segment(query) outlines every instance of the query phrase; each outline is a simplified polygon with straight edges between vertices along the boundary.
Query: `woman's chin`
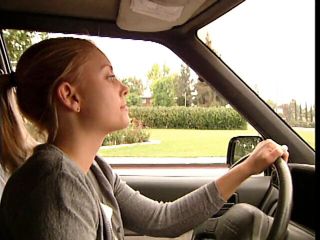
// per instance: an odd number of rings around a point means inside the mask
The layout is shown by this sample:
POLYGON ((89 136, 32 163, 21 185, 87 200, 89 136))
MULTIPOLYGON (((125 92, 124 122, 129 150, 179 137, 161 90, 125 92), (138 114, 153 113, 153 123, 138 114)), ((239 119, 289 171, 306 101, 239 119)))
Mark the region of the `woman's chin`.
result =
POLYGON ((121 123, 121 127, 120 125, 118 130, 120 130, 124 129, 128 127, 130 122, 129 117, 125 119, 124 120, 122 125, 121 123))

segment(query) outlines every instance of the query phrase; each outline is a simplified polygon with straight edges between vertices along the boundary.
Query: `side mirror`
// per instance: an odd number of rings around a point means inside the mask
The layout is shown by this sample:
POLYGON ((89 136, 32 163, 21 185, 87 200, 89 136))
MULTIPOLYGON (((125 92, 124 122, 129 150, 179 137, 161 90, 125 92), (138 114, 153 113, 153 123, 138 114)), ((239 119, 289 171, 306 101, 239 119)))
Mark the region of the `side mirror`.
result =
POLYGON ((227 157, 227 163, 230 167, 231 166, 237 162, 238 160, 247 155, 251 153, 258 143, 262 141, 264 139, 260 136, 238 136, 230 139, 228 146, 227 157))

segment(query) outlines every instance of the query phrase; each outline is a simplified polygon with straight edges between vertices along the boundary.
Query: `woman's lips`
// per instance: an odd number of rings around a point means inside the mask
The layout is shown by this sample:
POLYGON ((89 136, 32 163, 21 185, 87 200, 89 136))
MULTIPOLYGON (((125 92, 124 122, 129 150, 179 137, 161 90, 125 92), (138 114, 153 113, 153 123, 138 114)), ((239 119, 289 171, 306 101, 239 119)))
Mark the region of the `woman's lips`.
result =
POLYGON ((121 110, 128 111, 128 109, 127 105, 124 105, 120 107, 121 110))

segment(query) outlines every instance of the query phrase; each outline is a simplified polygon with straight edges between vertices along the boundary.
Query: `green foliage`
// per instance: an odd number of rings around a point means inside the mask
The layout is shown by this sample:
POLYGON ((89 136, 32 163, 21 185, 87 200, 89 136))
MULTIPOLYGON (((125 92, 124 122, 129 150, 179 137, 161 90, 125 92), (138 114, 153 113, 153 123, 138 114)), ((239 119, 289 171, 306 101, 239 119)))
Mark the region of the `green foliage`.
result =
POLYGON ((190 68, 186 65, 181 64, 180 74, 177 78, 175 82, 175 88, 176 102, 178 106, 191 106, 192 102, 192 96, 191 94, 192 90, 191 85, 192 87, 192 80, 190 77, 190 68))
POLYGON ((295 127, 310 128, 315 128, 315 122, 309 122, 297 120, 297 121, 292 120, 289 122, 290 126, 295 127))
POLYGON ((175 105, 175 94, 174 90, 176 78, 177 78, 176 74, 170 74, 170 70, 168 66, 164 65, 163 66, 161 71, 159 64, 154 64, 151 69, 148 73, 147 75, 149 80, 151 80, 151 90, 153 94, 152 104, 155 106, 171 106, 175 105))
POLYGON ((138 120, 134 119, 133 119, 130 124, 126 129, 121 130, 108 134, 104 140, 102 145, 105 146, 109 145, 128 144, 134 143, 145 142, 149 140, 150 135, 149 131, 145 128, 143 126, 142 122, 138 120))
POLYGON ((305 117, 307 123, 308 121, 308 112, 307 103, 305 103, 305 117))
POLYGON ((151 128, 165 128, 188 129, 247 129, 247 123, 244 118, 231 108, 221 107, 213 107, 209 108, 201 107, 185 107, 175 106, 173 107, 131 107, 129 113, 131 118, 136 118, 140 120, 147 126, 151 128))
POLYGON ((170 76, 168 76, 161 79, 157 80, 154 81, 151 86, 151 89, 153 93, 153 97, 152 104, 155 106, 171 106, 175 105, 175 101, 174 96, 175 98, 174 89, 174 77, 170 76))
POLYGON ((311 106, 309 111, 306 102, 305 104, 305 108, 303 109, 302 105, 296 103, 296 100, 292 99, 290 103, 288 104, 283 104, 278 107, 281 108, 283 112, 282 113, 278 113, 290 126, 295 127, 300 127, 311 128, 315 127, 314 115, 315 111, 314 107, 311 106))
MULTIPOLYGON (((195 157, 226 157, 227 153, 228 142, 232 137, 248 135, 252 136, 257 135, 261 135, 253 128, 249 126, 246 130, 205 130, 183 129, 148 129, 150 132, 150 139, 158 140, 160 144, 145 144, 128 147, 124 147, 113 149, 106 149, 100 148, 98 155, 110 157, 117 157, 122 156, 131 157, 184 157, 188 158, 195 157)), ((315 130, 307 129, 295 129, 300 136, 302 136, 311 147, 315 148, 315 130)))
POLYGON ((219 92, 205 82, 198 79, 198 81, 195 85, 195 88, 197 92, 196 99, 196 103, 194 103, 198 106, 210 107, 211 106, 224 106, 228 103, 227 102, 219 92))
POLYGON ((309 111, 310 115, 310 122, 313 122, 314 120, 313 112, 313 108, 311 106, 310 108, 310 113, 309 111))
POLYGON ((21 55, 28 47, 32 45, 34 40, 35 41, 37 38, 41 40, 48 38, 47 33, 41 33, 29 31, 20 30, 16 30, 6 29, 8 30, 3 30, 3 34, 7 48, 9 56, 9 58, 13 67, 15 67, 17 62, 21 55))
MULTIPOLYGON (((219 92, 213 87, 209 85, 203 80, 200 77, 195 85, 195 89, 197 93, 195 101, 195 105, 200 106, 208 107, 213 106, 223 106, 227 105, 227 102, 219 92)), ((209 33, 208 31, 206 34, 205 40, 205 44, 219 57, 221 57, 221 56, 213 46, 213 42, 209 33)))
POLYGON ((142 97, 141 99, 143 92, 143 85, 140 79, 138 79, 134 77, 130 77, 122 80, 123 83, 128 86, 129 90, 130 90, 128 95, 127 98, 127 105, 130 106, 141 106, 142 104, 142 97))
POLYGON ((161 78, 162 76, 159 64, 153 64, 150 71, 148 71, 147 76, 148 80, 152 81, 151 82, 161 78))
POLYGON ((277 105, 277 103, 270 99, 269 98, 266 102, 272 109, 276 109, 277 105))

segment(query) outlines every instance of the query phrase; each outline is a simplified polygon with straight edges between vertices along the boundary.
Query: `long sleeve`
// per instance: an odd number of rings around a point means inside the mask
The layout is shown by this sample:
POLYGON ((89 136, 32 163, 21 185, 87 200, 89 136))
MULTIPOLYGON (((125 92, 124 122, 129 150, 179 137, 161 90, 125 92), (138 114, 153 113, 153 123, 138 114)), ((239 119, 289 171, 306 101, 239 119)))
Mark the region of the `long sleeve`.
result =
POLYGON ((131 189, 128 185, 119 179, 118 179, 115 186, 114 193, 120 207, 121 213, 123 220, 124 226, 129 229, 145 235, 167 237, 176 237, 192 229, 206 220, 219 210, 223 205, 224 201, 220 196, 214 182, 209 183, 190 193, 172 202, 165 203, 152 200, 131 189))
POLYGON ((194 228, 206 220, 213 215, 223 206, 224 202, 219 193, 214 182, 209 183, 190 193, 172 202, 165 203, 156 201, 146 197, 134 190, 123 181, 102 158, 96 157, 97 166, 91 169, 95 176, 100 190, 103 196, 108 199, 116 211, 113 213, 122 219, 123 225, 126 228, 144 235, 159 237, 176 237, 194 228))
POLYGON ((32 158, 10 178, 3 193, 0 209, 0 217, 1 233, 4 239, 57 240, 65 239, 90 240, 101 239, 96 236, 101 236, 99 227, 100 217, 98 204, 92 193, 93 188, 87 183, 84 175, 74 166, 71 161, 63 158, 54 152, 46 151, 45 159, 41 156, 32 158))

